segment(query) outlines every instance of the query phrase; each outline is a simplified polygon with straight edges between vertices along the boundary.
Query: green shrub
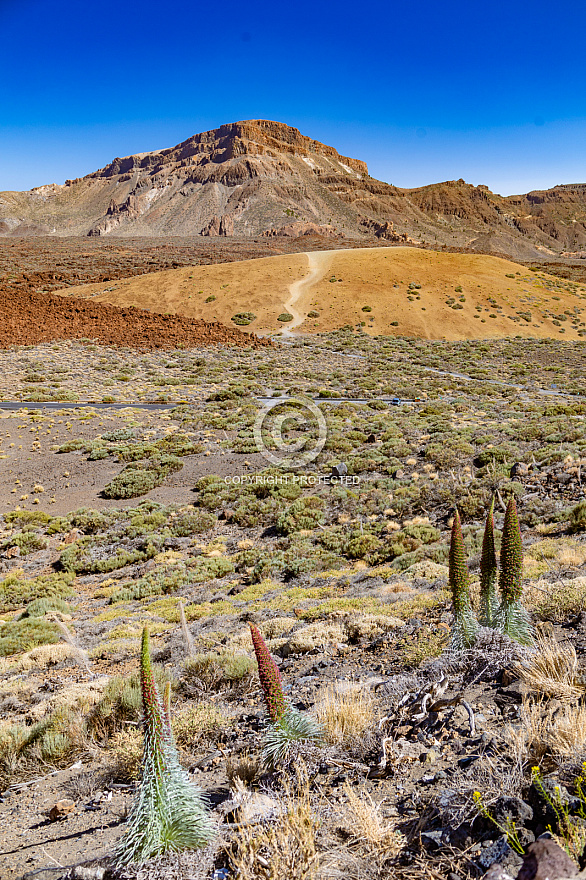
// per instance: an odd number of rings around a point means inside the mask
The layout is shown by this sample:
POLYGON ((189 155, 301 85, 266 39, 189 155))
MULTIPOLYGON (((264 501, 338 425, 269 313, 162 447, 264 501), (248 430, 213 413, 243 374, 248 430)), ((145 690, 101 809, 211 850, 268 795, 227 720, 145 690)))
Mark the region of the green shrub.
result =
POLYGON ((77 439, 72 439, 63 444, 57 449, 57 453, 68 453, 78 451, 85 449, 88 444, 87 442, 80 438, 75 438, 77 439))
POLYGON ((41 511, 17 510, 4 514, 4 520, 6 524, 22 528, 26 526, 45 525, 51 522, 52 518, 51 516, 41 511))
POLYGON ((74 579, 74 574, 55 574, 45 575, 29 580, 23 579, 23 572, 19 570, 8 575, 0 584, 0 613, 17 609, 39 598, 46 598, 50 597, 61 598, 72 596, 74 592, 71 586, 74 579))
POLYGON ((60 632, 56 624, 37 617, 31 617, 8 622, 0 628, 0 657, 6 656, 27 651, 39 645, 58 643, 60 639, 60 632))
POLYGON ((59 597, 42 597, 31 601, 18 619, 37 617, 43 617, 50 612, 58 612, 64 614, 71 614, 71 606, 59 597))
POLYGON ((119 499, 135 497, 139 496, 162 484, 165 478, 171 473, 181 470, 183 463, 180 458, 170 455, 162 455, 161 458, 131 463, 104 488, 103 493, 105 497, 119 499))
POLYGON ((190 455, 200 453, 206 448, 202 443, 193 443, 186 435, 179 433, 175 433, 157 441, 156 446, 161 452, 173 455, 180 456, 190 455))
POLYGON ((586 500, 581 500, 572 510, 570 516, 570 528, 572 532, 586 531, 586 500))
POLYGON ((194 534, 198 534, 210 530, 216 525, 217 521, 216 517, 212 514, 202 511, 196 511, 192 513, 185 512, 170 520, 170 529, 172 534, 177 537, 189 537, 194 534))
POLYGON ((136 436, 136 428, 132 428, 123 428, 102 434, 101 439, 107 442, 119 442, 131 439, 136 436))
POLYGON ((324 503, 323 499, 317 496, 308 496, 303 498, 299 498, 290 505, 281 515, 277 521, 277 530, 282 534, 287 535, 297 531, 306 530, 312 530, 322 523, 324 519, 324 503))
POLYGON ((47 543, 45 539, 34 532, 23 532, 12 536, 0 544, 0 552, 14 546, 18 547, 21 555, 27 555, 38 550, 46 549, 47 543))
MULTIPOLYGON (((157 536, 153 536, 151 541, 144 538, 139 546, 130 548, 118 547, 115 553, 102 558, 96 557, 96 550, 100 545, 92 538, 83 538, 67 547, 60 555, 59 564, 62 569, 67 572, 90 574, 109 572, 154 557, 162 548, 162 540, 157 536)), ((108 539, 104 538, 100 543, 104 545, 108 539)), ((112 546, 109 542, 108 547, 112 546)))
POLYGON ((288 322, 292 321, 294 316, 289 313, 282 313, 278 316, 277 320, 281 322, 288 322))
POLYGON ((237 313, 231 317, 232 322, 239 326, 244 326, 248 325, 258 317, 254 313, 250 312, 244 312, 242 313, 237 313))

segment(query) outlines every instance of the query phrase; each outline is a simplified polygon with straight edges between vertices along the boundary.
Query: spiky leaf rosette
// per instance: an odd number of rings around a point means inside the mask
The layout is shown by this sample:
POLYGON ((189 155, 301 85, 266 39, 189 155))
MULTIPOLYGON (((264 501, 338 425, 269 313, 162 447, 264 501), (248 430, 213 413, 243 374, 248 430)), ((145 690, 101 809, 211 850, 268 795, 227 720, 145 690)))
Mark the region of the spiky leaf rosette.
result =
POLYGON ((529 645, 533 644, 533 630, 528 613, 521 604, 522 594, 523 553, 520 529, 515 500, 511 499, 506 508, 501 547, 499 586, 501 602, 495 617, 495 626, 511 638, 522 644, 529 645))
POLYGON ((471 605, 469 587, 469 577, 459 514, 456 509, 452 529, 449 556, 449 584, 451 589, 454 620, 451 643, 453 649, 470 648, 474 643, 478 626, 471 605))
POLYGON ((286 702, 279 670, 269 651, 259 630, 254 624, 250 623, 251 635, 257 662, 260 682, 262 687, 267 710, 272 722, 276 722, 286 709, 286 702))
POLYGON ((312 742, 318 745, 323 742, 323 727, 312 717, 299 711, 289 705, 276 721, 268 725, 265 731, 262 752, 263 763, 267 769, 274 769, 286 761, 292 742, 312 742))
POLYGON ((495 616, 498 610, 499 603, 496 594, 496 583, 498 574, 494 533, 494 497, 488 511, 483 540, 480 568, 480 625, 488 627, 494 626, 495 616))
POLYGON ((118 843, 115 852, 115 860, 118 865, 133 863, 139 864, 156 855, 171 851, 199 848, 206 845, 215 833, 215 826, 207 810, 200 790, 192 784, 180 765, 164 706, 157 688, 151 667, 148 630, 144 628, 142 639, 140 673, 144 719, 144 744, 141 780, 128 817, 125 833, 118 843))

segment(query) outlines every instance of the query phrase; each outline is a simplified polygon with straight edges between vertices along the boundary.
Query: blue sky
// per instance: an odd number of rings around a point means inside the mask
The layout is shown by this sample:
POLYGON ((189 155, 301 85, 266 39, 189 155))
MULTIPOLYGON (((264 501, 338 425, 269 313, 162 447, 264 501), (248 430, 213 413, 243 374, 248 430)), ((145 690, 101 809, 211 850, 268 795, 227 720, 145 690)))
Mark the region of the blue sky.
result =
POLYGON ((114 157, 171 146, 198 132, 240 119, 267 118, 285 122, 349 155, 367 161, 371 175, 402 187, 461 177, 505 195, 570 182, 586 182, 586 54, 582 45, 586 26, 586 5, 578 0, 476 3, 472 0, 355 3, 299 0, 289 3, 222 0, 218 3, 176 0, 136 3, 65 0, 0 0, 0 190, 21 189, 81 176, 104 166, 114 157))

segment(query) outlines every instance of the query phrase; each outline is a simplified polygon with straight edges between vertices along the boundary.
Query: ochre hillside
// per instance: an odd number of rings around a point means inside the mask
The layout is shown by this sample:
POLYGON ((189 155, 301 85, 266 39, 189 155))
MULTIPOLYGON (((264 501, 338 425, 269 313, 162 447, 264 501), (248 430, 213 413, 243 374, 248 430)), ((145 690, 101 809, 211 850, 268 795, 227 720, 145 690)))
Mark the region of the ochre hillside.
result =
POLYGON ((220 322, 231 327, 248 320, 247 329, 263 335, 282 331, 310 333, 326 331, 348 324, 362 325, 367 332, 448 340, 516 335, 573 339, 586 336, 586 287, 492 256, 445 253, 406 247, 377 248, 303 253, 201 267, 182 268, 124 279, 114 283, 90 284, 69 288, 61 295, 91 298, 95 301, 220 322), (293 316, 288 321, 278 320, 283 315, 293 316))

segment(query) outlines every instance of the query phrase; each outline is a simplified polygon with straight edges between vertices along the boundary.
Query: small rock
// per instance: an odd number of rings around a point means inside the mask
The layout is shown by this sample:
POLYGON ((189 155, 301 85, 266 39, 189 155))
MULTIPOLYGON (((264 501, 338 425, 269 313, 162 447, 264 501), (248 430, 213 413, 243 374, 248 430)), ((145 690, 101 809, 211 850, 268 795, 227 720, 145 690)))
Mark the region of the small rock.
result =
POLYGON ((82 535, 81 530, 77 528, 73 528, 62 538, 62 543, 66 544, 70 544, 75 542, 82 535))
POLYGON ((522 826, 533 819, 533 809, 519 797, 511 796, 501 796, 495 803, 492 809, 495 824, 503 826, 507 826, 509 822, 522 826))
POLYGON ((436 851, 440 849, 442 845, 445 832, 444 828, 433 831, 426 831, 421 834, 421 841, 425 848, 431 851, 436 851))
POLYGON ((63 818, 75 810, 76 805, 74 801, 69 799, 62 799, 55 804, 46 814, 51 822, 63 818))
POLYGON ((530 466, 523 462, 517 462, 511 467, 510 474, 511 478, 522 476, 527 476, 530 471, 530 466))
POLYGON ((4 558, 15 558, 20 557, 20 548, 17 546, 13 546, 9 548, 2 554, 4 558))
POLYGON ((331 471, 331 476, 336 477, 340 477, 348 475, 348 470, 347 465, 343 462, 339 463, 339 464, 332 466, 331 471))
POLYGON ((246 799, 238 811, 238 818, 239 822, 248 824, 260 822, 278 816, 281 811, 281 806, 277 800, 267 795, 260 793, 254 793, 251 797, 246 799))
POLYGON ((507 868, 513 867, 516 868, 521 864, 521 857, 515 853, 508 843, 506 835, 503 835, 493 844, 482 852, 477 861, 480 866, 485 870, 497 863, 507 868))
POLYGON ((576 877, 579 869, 575 863, 554 840, 541 838, 529 846, 516 880, 558 880, 576 877))
POLYGON ((74 880, 103 880, 106 872, 106 868, 99 866, 82 866, 75 866, 71 875, 74 880))
POLYGON ((502 866, 496 863, 489 868, 487 872, 484 876, 483 880, 514 880, 513 876, 502 866))

